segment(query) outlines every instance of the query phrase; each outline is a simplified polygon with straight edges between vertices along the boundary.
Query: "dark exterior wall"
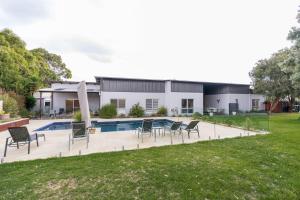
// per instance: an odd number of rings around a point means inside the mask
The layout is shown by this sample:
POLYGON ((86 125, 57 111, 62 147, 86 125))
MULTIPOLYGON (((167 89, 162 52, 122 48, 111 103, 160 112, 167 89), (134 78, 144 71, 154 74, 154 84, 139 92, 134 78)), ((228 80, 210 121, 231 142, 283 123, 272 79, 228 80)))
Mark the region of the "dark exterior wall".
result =
POLYGON ((109 79, 105 79, 101 81, 102 86, 101 87, 102 92, 103 91, 112 92, 137 92, 160 93, 164 93, 165 91, 165 82, 163 81, 140 80, 127 80, 109 79))
POLYGON ((192 93, 203 93, 203 84, 199 83, 183 82, 176 81, 172 81, 171 84, 171 92, 175 92, 192 93))
POLYGON ((204 91, 205 95, 223 94, 249 94, 250 92, 249 86, 245 85, 246 86, 242 85, 207 85, 209 86, 204 86, 204 91))

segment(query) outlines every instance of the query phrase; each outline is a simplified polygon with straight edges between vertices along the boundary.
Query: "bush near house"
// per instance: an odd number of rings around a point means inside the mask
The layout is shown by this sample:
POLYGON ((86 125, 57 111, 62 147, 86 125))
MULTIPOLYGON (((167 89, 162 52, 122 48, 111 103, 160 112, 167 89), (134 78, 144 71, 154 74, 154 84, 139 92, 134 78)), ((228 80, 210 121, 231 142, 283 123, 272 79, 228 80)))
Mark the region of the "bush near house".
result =
POLYGON ((198 112, 194 112, 196 113, 193 113, 192 118, 195 119, 201 119, 202 115, 202 114, 198 112))
POLYGON ((36 99, 32 96, 26 96, 25 99, 25 103, 26 109, 30 111, 36 104, 36 99))
POLYGON ((31 118, 33 116, 33 112, 28 111, 26 108, 22 108, 20 109, 18 114, 23 118, 31 118))
POLYGON ((13 98, 7 94, 3 94, 1 95, 0 96, 0 100, 3 100, 3 109, 5 112, 10 114, 10 117, 15 117, 18 113, 19 112, 18 105, 17 101, 13 98))
POLYGON ((80 111, 76 111, 73 115, 73 118, 75 122, 81 122, 82 120, 82 116, 80 111))
POLYGON ((136 117, 140 117, 144 116, 145 111, 144 110, 139 104, 139 103, 135 104, 134 104, 130 110, 129 115, 129 116, 136 117))
POLYGON ((117 116, 117 110, 115 106, 116 105, 111 104, 107 104, 103 106, 102 106, 99 111, 99 116, 102 118, 113 118, 117 116))
POLYGON ((167 116, 168 113, 167 108, 162 106, 162 107, 159 108, 157 112, 157 115, 160 116, 167 116))

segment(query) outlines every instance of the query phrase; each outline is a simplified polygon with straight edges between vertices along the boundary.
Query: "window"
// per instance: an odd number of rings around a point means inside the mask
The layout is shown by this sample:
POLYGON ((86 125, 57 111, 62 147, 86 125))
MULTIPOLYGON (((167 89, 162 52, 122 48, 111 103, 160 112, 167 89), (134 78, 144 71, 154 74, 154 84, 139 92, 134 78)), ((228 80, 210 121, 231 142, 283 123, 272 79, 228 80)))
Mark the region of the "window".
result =
POLYGON ((252 110, 259 110, 259 99, 252 99, 252 110))
POLYGON ((158 99, 146 99, 146 111, 150 112, 157 111, 158 107, 158 99))
POLYGON ((126 106, 125 99, 111 99, 111 104, 112 104, 118 109, 125 109, 125 104, 126 106))
POLYGON ((192 114, 193 112, 193 99, 182 99, 182 102, 181 109, 182 107, 181 112, 183 114, 192 114))
POLYGON ((66 112, 68 113, 72 113, 80 109, 79 100, 75 99, 68 99, 65 101, 66 107, 66 112))

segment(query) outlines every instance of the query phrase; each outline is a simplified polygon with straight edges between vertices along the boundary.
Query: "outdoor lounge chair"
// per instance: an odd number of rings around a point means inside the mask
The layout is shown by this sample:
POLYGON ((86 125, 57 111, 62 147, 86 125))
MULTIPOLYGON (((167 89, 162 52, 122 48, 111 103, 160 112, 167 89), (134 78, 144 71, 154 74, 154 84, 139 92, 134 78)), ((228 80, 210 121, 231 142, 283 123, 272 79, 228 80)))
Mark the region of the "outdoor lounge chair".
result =
POLYGON ((196 121, 191 121, 183 130, 187 131, 188 133, 188 138, 190 138, 190 133, 193 132, 197 132, 198 134, 198 138, 200 137, 199 132, 198 125, 199 121, 195 120, 196 121))
POLYGON ((173 132, 174 136, 177 131, 181 132, 181 128, 182 122, 173 122, 171 126, 165 126, 164 129, 164 135, 166 131, 169 131, 171 135, 173 132))
POLYGON ((9 127, 8 130, 11 136, 11 137, 6 138, 5 148, 4 153, 4 157, 6 157, 7 149, 7 147, 17 147, 19 150, 19 146, 22 145, 28 144, 28 154, 30 154, 30 145, 32 141, 36 140, 37 146, 39 146, 39 142, 38 139, 39 137, 43 137, 45 142, 45 135, 43 134, 36 134, 38 133, 32 134, 30 135, 28 131, 27 127, 9 127))
POLYGON ((170 134, 171 144, 173 143, 172 134, 174 134, 175 135, 177 131, 182 135, 182 141, 184 141, 181 127, 182 123, 183 122, 173 122, 171 126, 165 126, 164 129, 164 136, 167 130, 168 131, 169 131, 170 134))
POLYGON ((88 147, 89 139, 89 135, 88 131, 84 122, 73 122, 71 125, 72 129, 72 133, 69 136, 69 151, 71 147, 71 141, 73 145, 74 143, 74 141, 77 140, 85 139, 87 142, 87 149, 88 147))
POLYGON ((139 139, 141 133, 142 141, 143 143, 143 135, 147 133, 149 133, 151 137, 153 124, 153 119, 144 119, 142 123, 142 127, 140 127, 137 129, 138 133, 138 137, 139 139))

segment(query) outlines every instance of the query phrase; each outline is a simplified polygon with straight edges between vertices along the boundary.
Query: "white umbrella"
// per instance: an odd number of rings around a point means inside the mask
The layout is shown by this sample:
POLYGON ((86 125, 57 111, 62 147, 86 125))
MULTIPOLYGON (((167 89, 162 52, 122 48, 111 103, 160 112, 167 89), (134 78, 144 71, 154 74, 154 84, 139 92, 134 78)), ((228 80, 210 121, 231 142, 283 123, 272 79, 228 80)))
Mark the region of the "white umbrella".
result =
POLYGON ((86 127, 90 127, 91 125, 90 118, 89 107, 87 93, 86 85, 85 81, 81 81, 83 82, 80 82, 77 90, 78 96, 80 107, 81 114, 82 118, 82 121, 85 121, 86 127))

